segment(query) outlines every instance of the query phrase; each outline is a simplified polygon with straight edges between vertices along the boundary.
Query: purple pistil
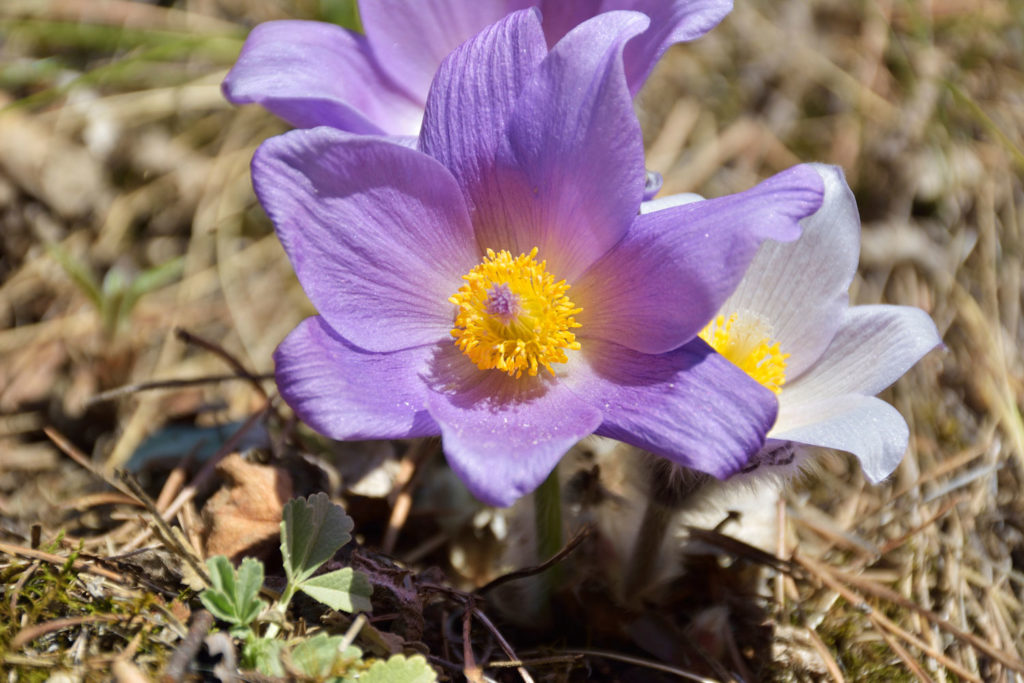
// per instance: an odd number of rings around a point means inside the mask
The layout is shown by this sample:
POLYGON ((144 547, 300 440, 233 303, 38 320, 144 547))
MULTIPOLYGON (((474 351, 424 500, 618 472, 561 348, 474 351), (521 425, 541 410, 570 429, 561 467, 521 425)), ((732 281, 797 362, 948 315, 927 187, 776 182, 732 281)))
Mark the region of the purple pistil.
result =
POLYGON ((486 306, 487 313, 498 318, 506 325, 521 312, 521 305, 519 296, 511 291, 510 287, 507 283, 495 284, 489 291, 486 306))

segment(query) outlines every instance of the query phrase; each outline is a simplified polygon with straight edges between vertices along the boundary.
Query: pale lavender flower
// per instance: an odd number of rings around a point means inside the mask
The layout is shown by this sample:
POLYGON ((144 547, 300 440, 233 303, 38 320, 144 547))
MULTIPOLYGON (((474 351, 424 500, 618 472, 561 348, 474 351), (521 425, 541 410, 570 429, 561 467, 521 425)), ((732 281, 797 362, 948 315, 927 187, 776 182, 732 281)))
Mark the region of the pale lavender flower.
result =
POLYGON ((545 37, 549 48, 582 21, 610 10, 636 10, 651 18, 650 27, 625 45, 624 60, 630 91, 635 95, 664 51, 672 44, 695 39, 715 27, 732 8, 732 0, 363 0, 359 5, 365 36, 328 23, 305 21, 273 21, 258 25, 246 40, 239 58, 222 85, 226 97, 235 104, 258 103, 298 128, 325 125, 356 133, 415 136, 419 131, 430 84, 442 60, 460 44, 510 12, 537 4, 542 12, 545 37))
POLYGON ((777 410, 774 395, 695 337, 732 291, 763 239, 796 239, 800 220, 819 208, 822 180, 813 169, 797 166, 744 193, 641 215, 644 146, 623 64, 623 46, 647 27, 648 18, 636 12, 608 12, 583 23, 549 50, 536 11, 521 11, 489 27, 446 58, 431 89, 418 148, 326 127, 291 132, 267 141, 253 158, 253 184, 319 316, 307 319, 285 339, 274 356, 280 393, 302 419, 325 435, 340 439, 407 438, 441 434, 448 462, 477 497, 504 506, 539 486, 571 444, 593 432, 618 439, 721 478, 741 470, 761 447, 777 410))
MULTIPOLYGON (((910 306, 880 305, 849 306, 848 290, 857 270, 860 224, 856 202, 839 167, 813 165, 824 181, 825 191, 821 209, 803 221, 803 236, 790 243, 767 242, 761 247, 734 293, 725 302, 718 317, 701 334, 718 350, 778 394, 779 412, 766 446, 742 471, 783 474, 796 472, 813 450, 806 446, 832 448, 856 455, 867 478, 874 483, 886 478, 898 465, 908 445, 908 424, 894 407, 875 397, 941 342, 934 323, 924 311, 910 306)), ((651 207, 678 205, 699 198, 693 194, 658 200, 651 207)))

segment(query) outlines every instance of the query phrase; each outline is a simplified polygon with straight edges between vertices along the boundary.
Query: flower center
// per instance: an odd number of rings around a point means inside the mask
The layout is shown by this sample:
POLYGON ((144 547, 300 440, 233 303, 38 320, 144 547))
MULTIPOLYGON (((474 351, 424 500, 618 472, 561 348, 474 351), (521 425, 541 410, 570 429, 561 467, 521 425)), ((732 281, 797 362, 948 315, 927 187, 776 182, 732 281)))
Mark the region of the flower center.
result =
POLYGON ((699 336, 726 358, 758 382, 776 394, 780 394, 785 380, 786 360, 790 355, 781 353, 780 344, 771 340, 771 325, 759 316, 748 311, 740 311, 732 314, 726 319, 723 315, 719 315, 700 332, 699 336))
POLYGON ((581 325, 572 317, 581 312, 565 294, 570 287, 564 280, 556 281, 546 270, 546 261, 536 261, 538 249, 534 247, 530 253, 513 257, 506 249, 498 252, 488 249, 483 261, 462 278, 467 282, 448 300, 458 307, 452 334, 458 347, 481 369, 499 369, 518 379, 524 372, 535 377, 541 365, 554 375, 551 363, 567 363, 566 349, 579 350, 580 346, 571 330, 581 325))

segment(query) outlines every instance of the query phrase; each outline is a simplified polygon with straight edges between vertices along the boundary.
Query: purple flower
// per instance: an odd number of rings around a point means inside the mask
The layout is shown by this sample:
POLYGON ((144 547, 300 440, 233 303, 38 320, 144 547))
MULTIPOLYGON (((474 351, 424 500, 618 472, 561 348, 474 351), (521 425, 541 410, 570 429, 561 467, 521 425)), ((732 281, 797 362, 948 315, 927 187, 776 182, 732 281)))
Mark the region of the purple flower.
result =
POLYGON ((695 337, 731 292, 763 239, 796 239, 800 220, 819 208, 822 180, 810 167, 795 167, 744 193, 641 215, 643 146, 623 65, 623 46, 648 25, 647 17, 634 12, 608 12, 578 26, 549 51, 536 12, 523 10, 501 20, 458 49, 442 64, 428 99, 419 149, 325 127, 288 133, 265 142, 253 158, 253 184, 319 316, 307 319, 284 340, 275 355, 280 393, 302 419, 323 434, 339 439, 406 438, 441 434, 448 462, 477 498, 504 506, 539 486, 571 444, 591 433, 609 436, 722 478, 736 472, 760 449, 777 410, 774 395, 695 337))
POLYGON ((553 45, 573 27, 593 16, 612 10, 638 10, 650 16, 650 27, 625 46, 624 59, 630 91, 635 95, 664 51, 674 43, 693 40, 715 27, 732 8, 732 0, 372 0, 359 3, 365 36, 330 24, 307 21, 273 21, 256 26, 246 41, 239 58, 222 85, 226 97, 235 104, 258 103, 295 126, 303 128, 325 125, 360 134, 416 135, 419 131, 430 84, 444 57, 476 33, 512 11, 538 4, 543 13, 543 27, 548 47, 553 45))
MULTIPOLYGON (((813 165, 825 183, 821 210, 803 221, 802 237, 790 243, 766 243, 761 247, 736 290, 723 305, 719 315, 701 334, 713 347, 778 395, 779 412, 765 448, 743 470, 781 474, 797 472, 816 446, 851 452, 857 457, 867 478, 874 483, 884 479, 897 467, 907 448, 909 432, 906 422, 894 407, 875 397, 941 342, 934 323, 924 311, 910 306, 872 305, 848 307, 848 290, 856 273, 859 250, 860 221, 855 200, 839 167, 813 165)), ((657 200, 657 207, 700 199, 695 194, 657 200)))

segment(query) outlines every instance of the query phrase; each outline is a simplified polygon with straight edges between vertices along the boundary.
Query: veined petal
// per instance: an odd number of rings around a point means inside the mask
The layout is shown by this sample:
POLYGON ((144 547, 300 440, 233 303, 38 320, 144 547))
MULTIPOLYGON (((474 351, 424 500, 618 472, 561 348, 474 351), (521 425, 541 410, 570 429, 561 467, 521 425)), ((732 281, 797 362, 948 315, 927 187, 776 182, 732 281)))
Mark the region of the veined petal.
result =
POLYGON ((255 27, 247 38, 239 57, 222 84, 225 97, 235 104, 257 103, 297 127, 306 128, 324 125, 362 134, 414 134, 419 130, 423 104, 386 75, 374 58, 364 37, 331 24, 309 21, 286 20, 266 22, 255 27))
POLYGON ((650 28, 628 43, 625 52, 625 67, 630 90, 634 95, 640 90, 654 66, 671 45, 696 39, 714 28, 732 9, 732 0, 606 0, 605 9, 628 9, 642 12, 651 18, 650 28))
POLYGON ((479 261, 462 195, 450 173, 435 160, 407 147, 373 138, 353 136, 326 127, 305 131, 293 131, 266 141, 257 151, 251 166, 256 193, 275 226, 304 290, 330 326, 351 343, 369 351, 393 351, 448 339, 455 307, 447 300, 460 287, 462 276, 479 261))
POLYGON ((765 435, 775 419, 777 406, 774 394, 757 383, 701 340, 697 338, 679 349, 660 355, 643 354, 612 343, 590 339, 571 359, 565 383, 575 394, 602 412, 604 420, 596 433, 634 445, 688 467, 723 478, 740 471, 764 443, 765 435))
POLYGON ((858 458, 865 474, 871 482, 876 483, 887 477, 899 464, 907 448, 909 432, 906 422, 895 408, 876 397, 853 394, 845 394, 804 406, 800 413, 800 426, 772 430, 771 438, 850 452, 858 458))
POLYGON ((615 12, 600 15, 578 26, 552 49, 523 90, 509 121, 507 139, 498 152, 497 190, 474 202, 479 245, 524 254, 536 246, 555 274, 570 281, 621 238, 638 209, 643 194, 645 174, 641 133, 624 76, 621 57, 624 43, 646 27, 648 19, 639 13, 615 12))
POLYGON ((850 394, 875 395, 894 382, 927 353, 942 343, 932 319, 921 309, 907 306, 871 305, 851 307, 844 312, 840 327, 828 348, 814 366, 790 384, 786 384, 780 396, 780 414, 776 429, 783 432, 808 423, 816 403, 826 402, 834 397, 850 394))
MULTIPOLYGON (((442 162, 458 180, 471 208, 487 201, 488 194, 498 194, 502 191, 495 177, 495 156, 499 141, 503 138, 513 106, 527 80, 547 53, 535 9, 513 14, 487 28, 457 49, 442 63, 429 95, 420 144, 421 150, 442 162)), ((482 245, 486 249, 496 245, 482 245)))
MULTIPOLYGON (((582 2, 577 2, 561 0, 541 0, 535 4, 539 4, 542 15, 544 36, 548 47, 553 47, 570 31, 581 23, 606 10, 607 0, 589 0, 582 2)), ((625 7, 616 9, 631 9, 625 7)))
POLYGON ((824 182, 824 196, 819 210, 802 221, 803 231, 799 239, 786 243, 768 241, 761 246, 736 290, 722 307, 721 312, 726 316, 739 311, 748 311, 759 316, 771 325, 771 340, 780 343, 782 352, 790 355, 786 370, 787 383, 792 384, 800 374, 816 362, 835 335, 848 304, 848 290, 856 271, 859 254, 860 221, 855 200, 839 167, 816 164, 807 164, 820 174, 824 182))
POLYGON ((584 310, 577 317, 580 338, 599 337, 645 353, 661 353, 675 348, 694 337, 716 313, 734 289, 764 239, 793 240, 800 234, 799 220, 814 212, 820 205, 822 193, 820 175, 808 166, 796 166, 736 195, 682 204, 637 216, 625 237, 572 286, 573 301, 584 310))
POLYGON ((428 411, 441 428, 443 446, 449 464, 476 497, 490 505, 507 506, 537 488, 551 472, 565 452, 577 441, 593 432, 601 422, 601 413, 575 396, 558 382, 544 376, 513 378, 502 372, 478 370, 453 347, 437 354, 429 383, 432 389, 428 399, 428 411))
POLYGON ((393 79, 414 94, 421 102, 425 102, 432 79, 443 59, 466 40, 507 13, 505 0, 374 0, 359 4, 360 16, 365 32, 377 58, 393 79))
POLYGON ((671 45, 696 39, 717 25, 732 9, 732 0, 606 0, 586 2, 568 2, 564 0, 541 0, 544 32, 548 45, 553 46, 574 27, 598 13, 615 10, 630 10, 645 13, 651 20, 650 27, 628 43, 624 57, 626 74, 631 93, 636 94, 659 59, 671 45))
POLYGON ((285 338, 274 354, 276 379, 281 395, 303 421, 320 433, 336 439, 381 439, 419 437, 438 434, 440 429, 426 411, 427 390, 421 378, 432 356, 432 347, 422 347, 390 353, 373 353, 360 350, 348 343, 329 327, 322 317, 316 316, 305 320, 285 338))

